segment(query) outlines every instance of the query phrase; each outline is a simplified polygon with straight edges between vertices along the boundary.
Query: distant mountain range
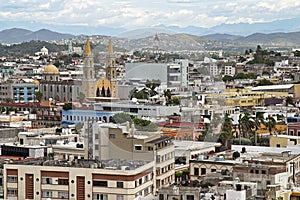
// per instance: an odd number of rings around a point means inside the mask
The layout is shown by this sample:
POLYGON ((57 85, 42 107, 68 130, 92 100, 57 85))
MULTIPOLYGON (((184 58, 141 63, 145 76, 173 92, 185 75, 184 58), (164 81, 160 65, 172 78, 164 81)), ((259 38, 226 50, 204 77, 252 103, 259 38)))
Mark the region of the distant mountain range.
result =
MULTIPOLYGON (((135 31, 120 34, 120 37, 113 37, 114 45, 119 48, 130 50, 135 50, 147 48, 150 49, 155 49, 157 45, 160 50, 193 50, 216 49, 222 48, 255 46, 258 44, 270 46, 285 47, 300 47, 300 32, 283 33, 283 32, 264 34, 266 33, 256 33, 246 36, 227 34, 211 34, 200 36, 183 33, 177 33, 174 31, 167 31, 163 28, 158 28, 163 32, 165 31, 169 33, 160 33, 155 31, 155 29, 142 29, 135 31), (159 41, 154 41, 154 36, 157 33, 159 37, 159 41), (131 37, 124 37, 125 34, 131 37)), ((0 34, 0 43, 7 43, 5 44, 18 43, 34 40, 47 41, 51 41, 65 39, 79 39, 76 41, 82 41, 82 35, 76 36, 69 34, 64 34, 44 29, 36 31, 32 31, 24 29, 14 28, 1 31, 0 34)), ((97 36, 95 41, 102 42, 102 44, 106 44, 110 36, 102 36, 103 40, 97 36)))
MULTIPOLYGON (((248 23, 226 24, 222 24, 208 28, 193 26, 182 27, 165 25, 163 24, 156 26, 147 27, 147 23, 143 29, 149 29, 145 32, 158 33, 183 33, 200 36, 219 33, 220 34, 225 34, 247 36, 256 33, 265 33, 265 34, 277 32, 295 32, 300 31, 300 17, 294 18, 279 20, 275 20, 270 22, 258 23, 248 23)), ((133 33, 139 31, 140 33, 142 29, 133 30, 129 30, 124 28, 118 27, 96 26, 70 25, 58 25, 41 23, 34 21, 0 21, 0 30, 10 29, 16 27, 31 30, 38 30, 42 28, 52 30, 57 32, 68 33, 74 35, 99 35, 118 36, 131 39, 133 36, 136 39, 148 36, 150 35, 145 34, 139 34, 133 33)))
POLYGON ((49 41, 51 41, 63 39, 69 39, 74 37, 74 35, 69 34, 65 34, 52 31, 46 29, 42 29, 37 31, 32 31, 24 29, 17 28, 14 28, 10 29, 4 30, 0 32, 0 43, 6 43, 8 44, 13 43, 17 43, 34 40, 49 41))

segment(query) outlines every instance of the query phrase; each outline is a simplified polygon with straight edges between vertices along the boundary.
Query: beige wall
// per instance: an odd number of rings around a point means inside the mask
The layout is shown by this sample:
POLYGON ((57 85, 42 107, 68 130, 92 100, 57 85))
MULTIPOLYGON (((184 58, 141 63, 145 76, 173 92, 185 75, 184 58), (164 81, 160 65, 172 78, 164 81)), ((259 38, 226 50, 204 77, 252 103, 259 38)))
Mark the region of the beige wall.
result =
POLYGON ((58 191, 69 191, 69 199, 76 199, 77 195, 76 186, 76 177, 81 176, 85 177, 85 182, 86 200, 89 194, 92 200, 93 194, 97 193, 108 194, 108 199, 112 200, 116 199, 117 195, 124 195, 124 200, 131 200, 136 197, 137 193, 142 192, 147 188, 153 188, 153 180, 150 179, 153 172, 153 168, 154 162, 151 162, 143 166, 134 170, 128 170, 124 171, 120 170, 95 169, 89 168, 60 167, 44 166, 16 165, 4 165, 4 194, 7 199, 7 188, 16 188, 18 191, 18 199, 22 200, 25 199, 25 191, 26 187, 25 182, 25 178, 26 174, 33 174, 34 178, 34 199, 46 199, 41 196, 43 190, 52 191, 53 197, 54 199, 58 191), (52 184, 42 184, 42 178, 41 171, 58 172, 69 172, 68 180, 70 185, 58 185, 57 178, 53 177, 52 180, 52 184), (93 186, 93 180, 100 180, 96 178, 93 179, 93 174, 114 175, 119 175, 121 180, 108 180, 108 187, 101 187, 93 186), (7 183, 7 169, 18 169, 18 183, 7 183), (137 177, 135 180, 122 180, 125 175, 137 177), (122 181, 125 186, 122 188, 116 188, 116 181, 122 181), (135 188, 135 182, 140 180, 138 179, 142 178, 142 183, 135 188), (72 198, 71 194, 75 194, 72 198), (147 179, 145 178, 147 175, 147 179))

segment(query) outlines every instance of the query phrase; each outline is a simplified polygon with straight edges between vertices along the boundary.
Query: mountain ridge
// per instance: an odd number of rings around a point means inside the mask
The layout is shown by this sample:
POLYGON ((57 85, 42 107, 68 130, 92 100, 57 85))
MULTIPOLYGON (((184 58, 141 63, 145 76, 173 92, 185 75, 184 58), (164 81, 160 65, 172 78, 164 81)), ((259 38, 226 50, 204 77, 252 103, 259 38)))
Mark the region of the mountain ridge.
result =
POLYGON ((12 29, 7 29, 0 31, 0 43, 8 44, 15 43, 20 43, 29 41, 34 40, 50 41, 64 39, 72 38, 75 36, 73 35, 64 33, 60 33, 46 29, 42 29, 35 31, 31 31, 26 29, 20 28, 10 28, 12 29))
MULTIPOLYGON (((300 31, 300 17, 294 17, 296 18, 281 19, 268 22, 244 23, 246 22, 232 24, 226 23, 221 24, 210 27, 209 28, 192 25, 189 25, 185 27, 182 27, 164 24, 144 26, 144 28, 148 28, 153 29, 160 28, 175 32, 181 32, 200 36, 205 35, 220 33, 221 34, 229 34, 246 36, 255 33, 259 32, 263 33, 284 32, 291 32, 300 31)), ((67 33, 74 35, 102 35, 117 36, 122 33, 127 32, 132 32, 132 29, 128 29, 121 27, 112 27, 99 25, 99 26, 72 25, 65 24, 63 25, 48 24, 35 21, 0 21, 0 26, 3 30, 8 29, 13 27, 17 27, 32 30, 39 30, 41 27, 58 32, 62 32, 67 33)), ((135 28, 138 29, 143 29, 141 28, 135 28)))

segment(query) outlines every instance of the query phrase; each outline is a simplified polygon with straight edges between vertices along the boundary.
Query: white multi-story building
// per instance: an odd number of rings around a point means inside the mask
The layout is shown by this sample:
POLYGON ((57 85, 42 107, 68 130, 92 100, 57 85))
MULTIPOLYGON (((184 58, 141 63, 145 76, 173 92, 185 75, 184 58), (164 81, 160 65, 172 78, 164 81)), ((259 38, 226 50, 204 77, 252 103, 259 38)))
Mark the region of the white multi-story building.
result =
POLYGON ((219 70, 217 64, 218 63, 210 63, 210 69, 209 67, 210 71, 210 76, 214 77, 218 75, 219 75, 219 70))
POLYGON ((233 66, 225 66, 224 69, 224 75, 233 76, 235 75, 235 67, 233 66))
POLYGON ((154 175, 153 170, 154 162, 142 161, 128 161, 124 159, 120 160, 94 161, 90 160, 71 160, 67 161, 57 160, 46 160, 26 161, 19 163, 15 163, 5 164, 3 173, 4 181, 4 199, 33 199, 37 200, 56 199, 70 199, 83 200, 87 199, 100 200, 132 200, 140 196, 148 196, 152 194, 153 188, 153 181, 154 175))
POLYGON ((188 72, 189 63, 187 59, 178 59, 173 63, 169 63, 168 66, 168 87, 174 88, 187 88, 189 79, 188 72))

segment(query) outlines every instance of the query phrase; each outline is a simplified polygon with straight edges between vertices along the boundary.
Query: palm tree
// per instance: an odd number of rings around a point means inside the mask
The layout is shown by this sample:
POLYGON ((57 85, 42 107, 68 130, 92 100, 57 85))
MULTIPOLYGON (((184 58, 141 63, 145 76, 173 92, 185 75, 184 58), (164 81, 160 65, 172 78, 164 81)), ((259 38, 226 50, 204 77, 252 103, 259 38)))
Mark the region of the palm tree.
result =
POLYGON ((228 116, 230 115, 226 114, 224 120, 224 121, 221 132, 220 137, 219 139, 222 144, 227 148, 229 148, 229 144, 227 143, 233 138, 232 123, 232 119, 228 116))
POLYGON ((254 144, 257 145, 257 132, 260 128, 261 123, 262 124, 266 124, 265 123, 262 113, 257 113, 255 118, 253 118, 254 122, 255 129, 255 133, 254 144))
POLYGON ((265 123, 266 129, 267 127, 271 136, 272 134, 272 129, 276 127, 276 121, 270 114, 266 119, 265 123))
POLYGON ((245 113, 244 116, 239 119, 239 123, 241 128, 243 137, 245 137, 249 138, 249 133, 252 133, 252 129, 254 128, 254 124, 253 120, 250 119, 252 119, 250 113, 245 113))

